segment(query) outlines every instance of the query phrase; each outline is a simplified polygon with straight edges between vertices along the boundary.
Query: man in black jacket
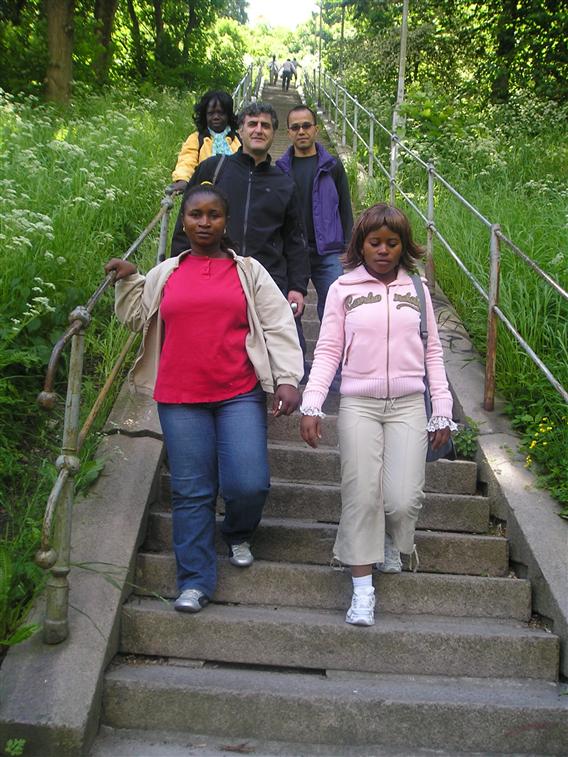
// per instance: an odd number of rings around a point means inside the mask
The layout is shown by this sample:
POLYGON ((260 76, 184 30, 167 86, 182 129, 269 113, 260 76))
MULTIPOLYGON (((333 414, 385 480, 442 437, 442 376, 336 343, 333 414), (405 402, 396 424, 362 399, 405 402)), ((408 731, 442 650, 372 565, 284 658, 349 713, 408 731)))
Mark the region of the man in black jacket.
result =
MULTIPOLYGON (((303 310, 309 275, 309 261, 302 216, 293 180, 272 164, 269 152, 278 124, 277 115, 271 105, 258 102, 247 105, 239 114, 238 122, 242 148, 232 156, 213 156, 199 165, 185 190, 205 182, 212 182, 219 162, 224 159, 214 183, 228 196, 230 216, 227 226, 227 232, 239 255, 255 257, 267 270, 291 304, 295 304, 295 314, 298 318, 303 310)), ((188 241, 183 231, 180 210, 172 241, 171 256, 177 255, 188 247, 188 241)))

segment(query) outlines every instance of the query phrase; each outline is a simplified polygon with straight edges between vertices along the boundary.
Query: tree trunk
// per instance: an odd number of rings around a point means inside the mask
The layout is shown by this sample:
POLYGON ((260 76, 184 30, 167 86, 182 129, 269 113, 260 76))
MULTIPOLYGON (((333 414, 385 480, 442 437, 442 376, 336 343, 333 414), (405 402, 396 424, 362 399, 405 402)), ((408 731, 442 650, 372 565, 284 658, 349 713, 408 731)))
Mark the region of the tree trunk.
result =
POLYGON ((198 26, 199 24, 196 11, 196 3, 192 0, 188 0, 187 4, 188 6, 188 19, 184 35, 183 44, 183 59, 187 61, 189 54, 189 50, 192 33, 198 26))
POLYGON ((111 42, 114 19, 118 4, 118 0, 95 0, 94 14, 96 21, 96 29, 97 37, 100 47, 94 61, 94 67, 98 83, 102 85, 106 83, 112 55, 111 50, 111 42))
POLYGON ((73 27, 74 0, 46 0, 48 47, 48 63, 46 79, 47 87, 47 98, 58 103, 67 103, 71 94, 72 73, 73 27))
POLYGON ((155 43, 156 59, 158 60, 160 56, 161 44, 164 32, 163 11, 163 0, 153 0, 155 31, 155 43))
POLYGON ((507 102, 510 96, 509 87, 510 71, 515 55, 515 29, 517 0, 503 0, 499 17, 497 22, 496 39, 497 43, 496 56, 497 70, 492 85, 491 101, 497 103, 507 102))
POLYGON ((144 48, 142 44, 140 30, 139 22, 133 2, 133 0, 127 0, 127 5, 132 27, 132 36, 134 51, 134 60, 137 71, 141 78, 145 77, 147 73, 147 62, 144 48))

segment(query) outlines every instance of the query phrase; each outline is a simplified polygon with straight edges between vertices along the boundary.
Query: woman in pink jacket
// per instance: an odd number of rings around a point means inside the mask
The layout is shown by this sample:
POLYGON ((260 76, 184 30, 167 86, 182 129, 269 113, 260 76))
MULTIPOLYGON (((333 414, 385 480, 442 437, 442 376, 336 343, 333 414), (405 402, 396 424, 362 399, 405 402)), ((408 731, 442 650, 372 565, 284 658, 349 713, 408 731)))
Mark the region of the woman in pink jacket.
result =
POLYGON ((442 350, 430 296, 425 289, 428 336, 426 355, 420 333, 420 305, 410 274, 415 272, 416 261, 425 253, 413 240, 408 219, 399 209, 379 203, 363 213, 356 224, 344 260, 346 272, 330 288, 308 384, 303 395, 301 429, 302 439, 314 448, 321 437, 322 406, 340 362, 342 375, 338 426, 341 461, 341 485, 342 511, 333 553, 336 561, 352 567, 353 597, 345 622, 367 626, 374 624, 375 595, 372 580, 373 563, 383 572, 398 573, 402 569, 400 553, 415 553, 414 536, 416 520, 422 505, 428 435, 435 449, 445 444, 456 427, 452 419, 452 400, 445 373, 442 350), (432 400, 432 418, 427 422, 424 399, 425 358, 432 400))

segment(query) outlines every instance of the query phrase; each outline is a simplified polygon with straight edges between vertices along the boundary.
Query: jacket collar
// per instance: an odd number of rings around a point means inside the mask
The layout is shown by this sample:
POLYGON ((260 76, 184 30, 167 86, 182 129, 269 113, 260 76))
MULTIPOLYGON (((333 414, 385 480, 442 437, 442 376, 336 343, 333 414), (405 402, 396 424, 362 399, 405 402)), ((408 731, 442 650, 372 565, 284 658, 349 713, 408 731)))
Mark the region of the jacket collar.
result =
MULTIPOLYGON (((176 259, 178 263, 173 267, 178 267, 182 259, 188 256, 192 252, 190 247, 179 254, 176 259)), ((232 259, 238 262, 241 259, 233 249, 229 248, 227 252, 231 255, 232 259)))
MULTIPOLYGON (((318 170, 325 169, 330 170, 334 164, 335 158, 324 148, 322 144, 316 141, 316 152, 318 159, 317 166, 318 170)), ((292 144, 276 162, 277 166, 287 173, 291 171, 292 160, 294 156, 294 149, 292 144)))
MULTIPOLYGON (((369 274, 363 264, 360 264, 353 270, 341 276, 338 280, 339 283, 345 285, 350 285, 364 283, 380 283, 379 280, 369 274)), ((397 278, 387 286, 398 286, 411 284, 412 281, 407 270, 401 266, 399 266, 397 278)))
POLYGON ((240 147, 235 154, 234 152, 234 159, 237 160, 248 167, 259 169, 265 169, 271 166, 272 157, 268 153, 266 159, 258 164, 256 164, 254 159, 251 155, 244 153, 242 147, 240 147))

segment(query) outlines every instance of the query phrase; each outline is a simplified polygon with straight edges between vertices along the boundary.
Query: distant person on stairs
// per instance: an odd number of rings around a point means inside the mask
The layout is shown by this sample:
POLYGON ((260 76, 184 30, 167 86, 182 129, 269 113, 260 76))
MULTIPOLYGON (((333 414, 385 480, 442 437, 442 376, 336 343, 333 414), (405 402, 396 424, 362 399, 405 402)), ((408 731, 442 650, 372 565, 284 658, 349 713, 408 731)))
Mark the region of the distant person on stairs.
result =
MULTIPOLYGON (((317 293, 317 313, 321 323, 327 294, 330 286, 344 272, 339 258, 345 251, 353 226, 353 217, 348 180, 341 160, 333 156, 316 140, 318 133, 316 113, 307 106, 299 105, 290 110, 287 117, 288 135, 292 145, 276 162, 277 166, 294 179, 304 218, 310 261, 310 276, 317 293)), ((305 342, 299 317, 297 321, 301 345, 305 354, 305 342)))
POLYGON ((282 91, 288 91, 290 83, 294 70, 293 64, 289 58, 283 63, 281 68, 282 86, 282 91))
POLYGON ((209 91, 203 95, 194 108, 194 121, 197 127, 197 131, 193 132, 182 145, 175 168, 172 174, 173 187, 177 191, 184 191, 198 164, 214 155, 223 154, 229 155, 235 153, 241 145, 237 132, 237 121, 233 109, 233 101, 231 96, 222 91, 209 91))
POLYGON ((271 61, 269 65, 269 82, 271 86, 275 86, 278 78, 279 67, 274 54, 271 61))
POLYGON ((345 258, 346 272, 330 288, 310 376, 302 401, 301 437, 314 448, 321 437, 322 406, 338 365, 342 365, 341 395, 338 422, 341 463, 341 489, 342 509, 333 555, 335 560, 351 567, 353 586, 352 602, 346 616, 346 623, 367 626, 374 624, 375 595, 372 580, 373 563, 383 573, 401 572, 401 552, 415 555, 414 535, 416 522, 422 505, 428 436, 434 448, 443 447, 456 427, 452 420, 452 399, 445 373, 442 349, 430 296, 425 288, 427 319, 427 345, 425 350, 420 331, 420 304, 411 274, 424 251, 413 241, 409 221, 399 209, 380 203, 364 212, 356 223, 345 258), (427 423, 424 395, 425 363, 427 368, 432 404, 432 416, 427 423))
POLYGON ((302 359, 290 306, 262 265, 253 259, 240 257, 232 250, 225 232, 229 209, 226 197, 219 189, 206 184, 189 190, 183 201, 183 221, 187 242, 186 251, 157 265, 143 277, 129 261, 112 259, 104 270, 117 272, 116 314, 131 330, 143 332, 141 349, 128 378, 132 388, 143 393, 151 392, 157 403, 171 474, 173 536, 179 594, 174 609, 184 612, 197 613, 211 600, 217 584, 217 561, 215 545, 217 494, 221 491, 226 509, 219 531, 228 548, 230 563, 242 569, 253 563, 250 542, 259 523, 269 487, 266 392, 273 392, 272 415, 290 415, 299 405, 298 383, 302 374, 302 359))

